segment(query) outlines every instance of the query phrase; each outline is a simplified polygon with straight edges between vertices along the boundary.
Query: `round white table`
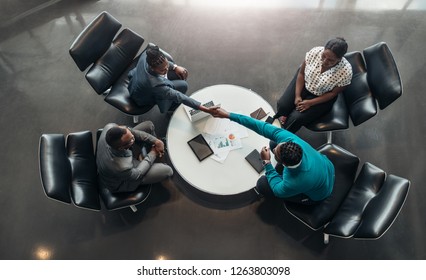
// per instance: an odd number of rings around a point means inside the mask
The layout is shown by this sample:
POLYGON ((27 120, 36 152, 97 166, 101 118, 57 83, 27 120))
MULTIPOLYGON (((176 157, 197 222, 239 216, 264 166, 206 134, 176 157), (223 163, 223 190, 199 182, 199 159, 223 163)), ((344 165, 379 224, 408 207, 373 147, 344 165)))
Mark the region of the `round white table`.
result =
MULTIPOLYGON (((184 109, 184 105, 180 105, 175 111, 171 117, 167 132, 167 142, 169 159, 175 169, 183 179, 193 187, 204 193, 223 196, 240 194, 249 190, 255 186, 256 182, 261 175, 244 158, 254 149, 260 150, 263 146, 269 146, 269 139, 263 137, 248 129, 248 137, 241 139, 242 143, 242 148, 230 151, 227 157, 223 163, 217 161, 211 158, 208 158, 200 162, 192 151, 187 142, 197 135, 204 132, 204 127, 210 116, 195 122, 190 121, 184 109)), ((191 97, 199 101, 203 104, 207 102, 212 101, 228 111, 248 115, 260 107, 270 116, 274 116, 274 111, 270 104, 263 99, 260 95, 250 90, 239 86, 222 84, 206 87, 192 94, 191 97)), ((273 125, 279 125, 278 120, 273 125)))

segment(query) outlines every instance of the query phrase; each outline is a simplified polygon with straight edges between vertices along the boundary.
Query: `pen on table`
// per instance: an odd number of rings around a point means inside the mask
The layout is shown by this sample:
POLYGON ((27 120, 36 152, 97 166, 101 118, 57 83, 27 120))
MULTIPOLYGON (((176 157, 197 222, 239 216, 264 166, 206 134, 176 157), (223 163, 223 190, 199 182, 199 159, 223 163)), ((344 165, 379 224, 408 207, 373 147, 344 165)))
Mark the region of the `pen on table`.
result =
POLYGON ((255 119, 258 119, 259 113, 260 115, 261 108, 259 108, 256 115, 255 119))

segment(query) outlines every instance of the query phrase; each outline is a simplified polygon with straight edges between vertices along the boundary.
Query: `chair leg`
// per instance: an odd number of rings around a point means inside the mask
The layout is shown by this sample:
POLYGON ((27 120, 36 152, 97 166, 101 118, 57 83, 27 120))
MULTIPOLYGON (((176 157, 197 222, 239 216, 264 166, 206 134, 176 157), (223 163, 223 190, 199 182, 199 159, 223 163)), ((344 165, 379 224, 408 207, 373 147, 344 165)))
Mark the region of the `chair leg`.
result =
POLYGON ((135 115, 137 116, 133 116, 133 121, 134 123, 138 123, 139 121, 139 116, 135 115))
POLYGON ((332 131, 327 131, 327 144, 332 144, 332 131))
POLYGON ((329 242, 329 235, 325 233, 324 234, 324 243, 326 246, 329 242))
POLYGON ((137 212, 137 207, 135 205, 131 205, 130 207, 133 212, 137 212))

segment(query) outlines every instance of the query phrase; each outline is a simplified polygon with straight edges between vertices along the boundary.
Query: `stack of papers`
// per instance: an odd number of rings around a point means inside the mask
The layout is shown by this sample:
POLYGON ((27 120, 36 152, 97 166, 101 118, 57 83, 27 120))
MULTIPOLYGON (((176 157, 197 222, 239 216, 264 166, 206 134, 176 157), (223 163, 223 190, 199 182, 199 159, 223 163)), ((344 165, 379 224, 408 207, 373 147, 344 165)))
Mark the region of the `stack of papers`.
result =
POLYGON ((228 155, 231 150, 242 148, 241 138, 248 137, 248 132, 246 128, 238 124, 227 119, 213 118, 207 119, 207 121, 203 131, 203 135, 209 145, 212 149, 214 153, 211 158, 219 162, 224 162, 228 155))

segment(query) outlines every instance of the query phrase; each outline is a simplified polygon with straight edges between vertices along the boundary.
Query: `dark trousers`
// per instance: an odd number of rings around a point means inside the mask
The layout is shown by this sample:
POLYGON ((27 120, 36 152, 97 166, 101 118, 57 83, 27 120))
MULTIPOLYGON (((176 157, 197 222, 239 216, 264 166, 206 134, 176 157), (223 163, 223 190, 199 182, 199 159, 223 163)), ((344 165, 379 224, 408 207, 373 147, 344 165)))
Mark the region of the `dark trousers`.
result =
MULTIPOLYGON (((272 190, 266 177, 267 176, 261 176, 258 180, 256 184, 256 189, 263 195, 267 198, 275 198, 275 196, 272 190)), ((312 205, 320 203, 322 201, 314 201, 304 194, 300 194, 295 196, 284 198, 278 198, 284 201, 292 202, 307 205, 312 205)), ((277 172, 278 172, 281 176, 285 167, 281 164, 278 163, 276 167, 275 168, 277 172)), ((272 150, 276 147, 278 143, 275 142, 271 140, 269 144, 270 150, 272 150)))
MULTIPOLYGON (((334 98, 326 102, 318 104, 309 108, 309 109, 303 112, 296 111, 294 102, 295 98, 295 92, 297 77, 299 70, 296 73, 296 74, 280 98, 277 103, 277 112, 274 117, 275 118, 282 116, 286 116, 287 118, 284 127, 287 130, 294 133, 298 131, 302 126, 305 126, 314 121, 325 114, 331 110, 334 103, 337 97, 334 98)), ((303 100, 316 98, 317 96, 308 91, 304 86, 302 91, 301 96, 303 100)))
POLYGON ((306 205, 312 205, 320 203, 322 201, 314 201, 304 194, 299 194, 294 196, 283 198, 279 198, 275 196, 268 182, 267 178, 263 174, 258 180, 256 184, 256 187, 259 192, 260 193, 266 197, 264 198, 277 198, 283 201, 288 202, 296 203, 306 205))

